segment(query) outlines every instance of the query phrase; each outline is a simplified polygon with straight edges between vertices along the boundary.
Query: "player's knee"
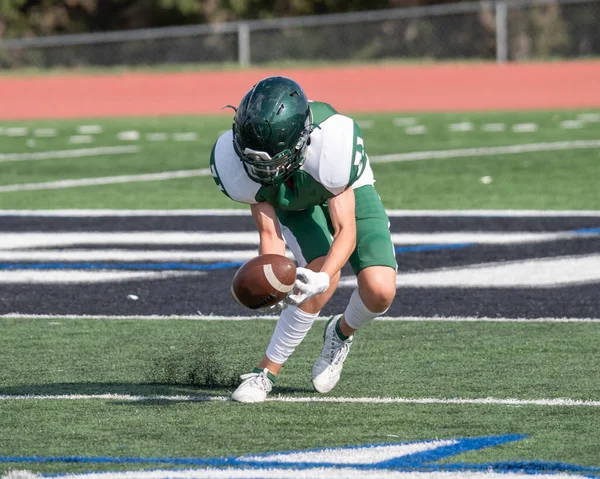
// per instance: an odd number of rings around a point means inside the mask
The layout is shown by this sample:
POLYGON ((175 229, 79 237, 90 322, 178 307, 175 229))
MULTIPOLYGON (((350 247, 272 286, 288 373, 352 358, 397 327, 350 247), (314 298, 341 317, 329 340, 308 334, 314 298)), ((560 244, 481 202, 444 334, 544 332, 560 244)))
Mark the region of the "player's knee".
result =
POLYGON ((382 312, 388 309, 392 303, 396 294, 395 274, 394 281, 392 281, 384 275, 371 275, 368 280, 359 286, 359 290, 362 301, 369 310, 373 312, 382 312))

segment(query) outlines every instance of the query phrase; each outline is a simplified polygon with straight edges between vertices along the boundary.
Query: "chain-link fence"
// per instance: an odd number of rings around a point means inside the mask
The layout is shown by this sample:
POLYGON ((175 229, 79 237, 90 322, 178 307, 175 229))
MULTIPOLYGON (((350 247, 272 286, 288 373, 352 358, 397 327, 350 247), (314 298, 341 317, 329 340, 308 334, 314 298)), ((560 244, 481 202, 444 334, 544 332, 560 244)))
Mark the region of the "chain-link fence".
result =
POLYGON ((600 0, 503 0, 495 2, 475 2, 411 8, 271 20, 106 33, 11 40, 0 42, 0 68, 34 67, 38 68, 103 66, 150 66, 170 64, 237 63, 244 65, 297 60, 320 61, 349 61, 435 59, 496 59, 500 61, 582 57, 600 55, 600 0))

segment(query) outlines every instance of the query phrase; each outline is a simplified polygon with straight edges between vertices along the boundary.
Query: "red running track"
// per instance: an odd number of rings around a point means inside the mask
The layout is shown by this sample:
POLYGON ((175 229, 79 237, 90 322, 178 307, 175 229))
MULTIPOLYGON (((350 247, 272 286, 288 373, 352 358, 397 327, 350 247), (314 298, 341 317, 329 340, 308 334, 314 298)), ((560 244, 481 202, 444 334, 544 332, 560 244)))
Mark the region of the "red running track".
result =
POLYGON ((339 67, 304 69, 252 69, 244 71, 195 72, 191 73, 134 73, 107 75, 69 75, 52 77, 0 78, 0 120, 39 119, 207 114, 219 113, 223 104, 237 105, 243 94, 259 79, 272 75, 284 75, 293 78, 302 85, 311 99, 327 101, 343 112, 528 110, 600 107, 600 62, 579 62, 494 65, 490 64, 468 65, 464 64, 420 66, 379 66, 339 67))

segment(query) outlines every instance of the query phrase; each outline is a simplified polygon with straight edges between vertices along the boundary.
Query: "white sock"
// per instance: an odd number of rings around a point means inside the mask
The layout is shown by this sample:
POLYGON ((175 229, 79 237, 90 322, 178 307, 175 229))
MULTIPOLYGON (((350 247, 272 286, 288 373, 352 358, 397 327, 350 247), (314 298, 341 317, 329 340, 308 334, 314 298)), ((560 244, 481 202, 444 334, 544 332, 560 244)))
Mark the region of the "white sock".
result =
POLYGON ((272 361, 278 364, 282 364, 287 360, 304 338, 312 326, 315 320, 318 316, 318 312, 314 314, 305 312, 294 306, 290 306, 283 310, 278 321, 274 332, 266 352, 267 357, 272 361))
POLYGON ((349 326, 354 329, 358 329, 375 318, 384 314, 387 310, 380 312, 372 312, 365 306, 359 294, 358 289, 355 289, 344 313, 344 319, 349 326))

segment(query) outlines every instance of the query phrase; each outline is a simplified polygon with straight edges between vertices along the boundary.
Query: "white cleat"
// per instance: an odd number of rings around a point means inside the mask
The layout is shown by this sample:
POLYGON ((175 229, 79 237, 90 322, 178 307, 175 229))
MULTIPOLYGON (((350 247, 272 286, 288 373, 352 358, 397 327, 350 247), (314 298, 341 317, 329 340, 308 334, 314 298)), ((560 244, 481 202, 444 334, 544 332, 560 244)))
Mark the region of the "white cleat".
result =
POLYGON ((261 371, 257 369, 250 373, 241 376, 242 382, 232 394, 232 400, 243 403, 256 403, 265 401, 268 393, 272 390, 273 381, 269 376, 274 377, 266 368, 261 371))
POLYGON ((312 372, 312 381, 315 390, 320 393, 327 393, 331 391, 339 381, 344 362, 349 352, 350 347, 352 343, 353 335, 344 341, 339 338, 335 330, 336 324, 341 315, 338 315, 331 318, 326 325, 324 333, 324 344, 319 356, 313 365, 312 372))

